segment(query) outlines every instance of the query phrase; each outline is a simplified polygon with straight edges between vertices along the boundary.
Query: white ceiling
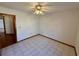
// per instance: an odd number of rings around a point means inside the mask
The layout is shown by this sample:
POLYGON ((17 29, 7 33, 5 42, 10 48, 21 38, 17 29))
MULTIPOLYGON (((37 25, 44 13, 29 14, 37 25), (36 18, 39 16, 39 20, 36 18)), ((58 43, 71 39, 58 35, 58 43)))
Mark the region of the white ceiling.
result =
MULTIPOLYGON (((65 10, 72 9, 79 9, 79 2, 41 2, 41 4, 47 4, 45 5, 49 7, 49 12, 52 12, 53 10, 53 12, 65 10)), ((29 12, 32 10, 28 8, 31 7, 34 2, 0 2, 0 6, 7 7, 13 9, 20 10, 26 12, 28 11, 29 12)))

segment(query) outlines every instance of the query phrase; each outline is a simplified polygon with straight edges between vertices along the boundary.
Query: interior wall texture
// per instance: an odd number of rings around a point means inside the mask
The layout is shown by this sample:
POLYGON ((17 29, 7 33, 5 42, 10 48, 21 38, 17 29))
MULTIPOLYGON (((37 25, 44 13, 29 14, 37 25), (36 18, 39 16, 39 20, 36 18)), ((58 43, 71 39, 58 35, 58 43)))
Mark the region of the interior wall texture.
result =
MULTIPOLYGON (((79 26, 78 26, 78 30, 77 30, 78 32, 77 32, 77 40, 76 40, 76 45, 75 46, 76 46, 77 55, 79 56, 79 26)), ((79 25, 79 24, 78 24, 79 25)))
POLYGON ((68 44, 74 46, 75 46, 76 39, 77 33, 78 22, 79 24, 78 20, 79 22, 79 11, 77 10, 68 10, 70 11, 66 10, 68 11, 63 11, 54 13, 46 14, 43 16, 41 16, 40 21, 40 34, 41 34, 54 39, 68 44))
POLYGON ((13 17, 8 15, 4 16, 5 23, 6 25, 5 26, 6 30, 6 34, 13 34, 14 33, 13 26, 13 17))

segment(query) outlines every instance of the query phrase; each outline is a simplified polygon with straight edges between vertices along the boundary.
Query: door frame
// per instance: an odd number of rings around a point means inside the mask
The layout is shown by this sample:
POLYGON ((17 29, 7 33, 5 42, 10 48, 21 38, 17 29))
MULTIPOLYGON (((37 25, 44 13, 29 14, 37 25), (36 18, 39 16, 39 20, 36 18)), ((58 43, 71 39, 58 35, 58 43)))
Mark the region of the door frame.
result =
POLYGON ((6 33, 5 22, 4 16, 3 15, 3 19, 4 29, 4 35, 6 35, 6 33))
POLYGON ((6 36, 6 32, 5 21, 4 17, 5 15, 12 16, 13 16, 13 28, 15 36, 16 40, 15 38, 15 44, 17 41, 17 36, 16 25, 16 15, 8 14, 4 13, 0 13, 0 15, 4 16, 3 17, 4 29, 4 33, 6 36))

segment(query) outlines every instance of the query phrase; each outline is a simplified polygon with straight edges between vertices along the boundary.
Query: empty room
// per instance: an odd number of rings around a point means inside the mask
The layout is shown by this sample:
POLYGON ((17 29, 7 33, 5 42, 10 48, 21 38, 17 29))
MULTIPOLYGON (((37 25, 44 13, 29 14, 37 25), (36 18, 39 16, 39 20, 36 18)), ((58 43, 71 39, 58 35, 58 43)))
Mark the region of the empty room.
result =
POLYGON ((78 56, 79 54, 79 2, 0 2, 0 56, 78 56))

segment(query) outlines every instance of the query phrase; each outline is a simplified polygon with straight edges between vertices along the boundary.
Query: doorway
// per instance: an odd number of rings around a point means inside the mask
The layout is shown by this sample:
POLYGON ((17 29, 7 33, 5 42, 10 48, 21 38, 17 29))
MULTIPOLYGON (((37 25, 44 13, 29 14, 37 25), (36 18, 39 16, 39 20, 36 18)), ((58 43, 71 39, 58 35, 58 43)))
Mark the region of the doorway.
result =
POLYGON ((16 29, 16 16, 14 15, 6 14, 0 13, 0 48, 3 48, 13 44, 17 42, 16 29))

